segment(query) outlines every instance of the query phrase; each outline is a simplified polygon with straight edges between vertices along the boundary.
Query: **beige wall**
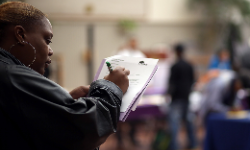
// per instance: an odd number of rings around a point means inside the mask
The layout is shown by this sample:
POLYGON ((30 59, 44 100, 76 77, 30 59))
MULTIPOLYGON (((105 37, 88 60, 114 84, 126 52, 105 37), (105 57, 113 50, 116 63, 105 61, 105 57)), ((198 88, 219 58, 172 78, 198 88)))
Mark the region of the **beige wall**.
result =
POLYGON ((198 35, 198 31, 195 24, 198 16, 186 8, 187 0, 106 0, 26 0, 26 2, 30 3, 47 14, 52 23, 54 35, 52 47, 54 51, 55 55, 62 55, 64 59, 62 67, 63 81, 63 86, 70 90, 77 86, 91 84, 87 77, 87 66, 86 61, 83 60, 83 53, 86 52, 87 46, 87 38, 86 27, 91 21, 95 28, 94 35, 94 62, 93 75, 96 72, 102 59, 111 55, 123 44, 125 43, 126 37, 119 34, 117 24, 117 19, 127 16, 131 18, 135 18, 139 23, 138 27, 134 34, 138 38, 140 47, 144 49, 152 48, 155 44, 162 43, 170 44, 177 41, 181 41, 194 43, 197 42, 198 35), (94 7, 93 15, 84 15, 85 12, 83 8, 90 4, 94 7))
POLYGON ((86 71, 86 65, 81 59, 83 51, 86 50, 86 33, 85 26, 81 24, 73 23, 52 22, 53 28, 53 32, 54 36, 52 41, 54 42, 51 45, 55 55, 61 55, 63 58, 62 70, 63 76, 63 84, 67 89, 71 89, 79 85, 83 85, 87 84, 87 78, 84 78, 87 76, 86 71))
POLYGON ((85 14, 86 12, 86 7, 87 7, 91 6, 92 10, 92 15, 128 15, 126 16, 132 15, 143 16, 146 10, 145 9, 145 1, 148 1, 146 0, 27 0, 25 1, 33 5, 39 9, 49 14, 54 14, 52 13, 61 14, 85 14))
MULTIPOLYGON (((135 37, 138 39, 140 48, 143 49, 148 49, 153 47, 157 44, 162 43, 169 44, 169 45, 179 41, 184 42, 189 42, 193 43, 197 42, 198 32, 198 28, 194 25, 172 25, 162 24, 142 23, 144 24, 139 24, 138 28, 134 33, 135 37)), ((125 42, 126 38, 122 36, 121 37, 117 31, 116 23, 111 23, 109 24, 97 24, 95 27, 96 31, 95 36, 95 61, 96 61, 94 70, 97 70, 100 63, 102 59, 111 55, 125 42)))
POLYGON ((179 23, 197 21, 200 16, 196 13, 191 11, 188 7, 188 0, 27 0, 25 1, 33 5, 47 14, 52 15, 58 14, 63 15, 71 14, 73 16, 80 16, 86 14, 85 8, 88 6, 92 6, 92 11, 91 16, 100 16, 108 18, 113 16, 120 17, 144 19, 145 20, 155 22, 181 22, 179 23))
POLYGON ((159 22, 178 23, 191 23, 200 19, 202 17, 198 13, 191 10, 188 5, 188 0, 149 0, 148 7, 148 20, 154 22, 159 22))
MULTIPOLYGON (((90 84, 87 77, 87 65, 82 56, 87 47, 87 38, 86 29, 87 23, 79 21, 74 22, 56 21, 52 21, 54 34, 52 47, 56 56, 60 54, 64 57, 63 67, 63 71, 64 79, 63 84, 66 88, 70 90, 77 86, 90 84)), ((139 45, 142 49, 148 49, 152 47, 156 44, 161 43, 171 44, 177 41, 190 42, 195 43, 197 40, 197 34, 198 34, 196 26, 192 25, 185 26, 177 25, 156 24, 140 23, 135 33, 134 33, 138 39, 139 45)), ((107 57, 114 54, 114 53, 121 45, 125 43, 126 37, 120 35, 118 31, 116 22, 95 22, 94 25, 94 64, 93 75, 97 71, 100 64, 103 58, 107 57)))

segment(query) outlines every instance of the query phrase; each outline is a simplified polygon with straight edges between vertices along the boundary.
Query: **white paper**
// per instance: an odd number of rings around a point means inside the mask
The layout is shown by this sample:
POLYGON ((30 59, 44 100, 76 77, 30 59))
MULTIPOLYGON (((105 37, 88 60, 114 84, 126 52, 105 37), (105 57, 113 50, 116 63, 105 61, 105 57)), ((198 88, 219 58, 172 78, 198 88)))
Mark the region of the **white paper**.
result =
MULTIPOLYGON (((146 89, 146 86, 142 91, 140 95, 137 99, 131 110, 134 111, 135 111, 140 101, 141 100, 144 93, 146 89)), ((153 75, 148 83, 149 84, 154 75, 153 75)), ((159 67, 157 70, 158 72, 159 67)), ((155 71, 155 73, 156 73, 156 72, 155 71)))
POLYGON ((134 111, 135 111, 139 103, 139 102, 142 98, 143 93, 144 93, 146 88, 141 92, 140 96, 136 99, 136 101, 131 110, 134 111))
MULTIPOLYGON (((109 57, 105 59, 106 61, 110 62, 113 69, 115 69, 115 67, 120 66, 124 67, 129 70, 130 70, 130 75, 128 76, 129 80, 129 87, 127 91, 124 95, 122 99, 122 103, 120 111, 124 113, 136 96, 137 97, 142 91, 143 93, 144 86, 148 84, 147 82, 149 79, 157 64, 158 60, 159 59, 144 58, 132 57, 116 55, 115 56, 109 57)), ((106 63, 105 62, 98 77, 98 79, 103 79, 104 77, 105 76, 109 74, 109 71, 106 65, 106 63)))

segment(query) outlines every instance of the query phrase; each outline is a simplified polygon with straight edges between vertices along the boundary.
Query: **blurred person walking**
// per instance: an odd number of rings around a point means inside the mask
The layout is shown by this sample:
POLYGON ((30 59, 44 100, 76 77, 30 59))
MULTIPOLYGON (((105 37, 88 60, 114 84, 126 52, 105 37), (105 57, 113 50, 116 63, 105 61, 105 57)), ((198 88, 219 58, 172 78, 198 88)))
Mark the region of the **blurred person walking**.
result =
POLYGON ((168 120, 170 125, 171 140, 170 145, 170 149, 172 150, 176 150, 180 147, 178 147, 178 142, 177 137, 180 126, 180 121, 182 120, 184 121, 187 133, 188 143, 188 147, 186 148, 192 149, 196 147, 196 140, 194 124, 193 125, 194 119, 194 114, 190 111, 189 110, 189 95, 191 91, 192 86, 194 82, 194 71, 192 65, 185 60, 184 57, 184 52, 185 48, 182 44, 178 44, 174 46, 174 50, 176 54, 177 58, 177 60, 171 68, 170 72, 169 87, 167 93, 171 97, 172 101, 170 105, 169 112, 168 120))

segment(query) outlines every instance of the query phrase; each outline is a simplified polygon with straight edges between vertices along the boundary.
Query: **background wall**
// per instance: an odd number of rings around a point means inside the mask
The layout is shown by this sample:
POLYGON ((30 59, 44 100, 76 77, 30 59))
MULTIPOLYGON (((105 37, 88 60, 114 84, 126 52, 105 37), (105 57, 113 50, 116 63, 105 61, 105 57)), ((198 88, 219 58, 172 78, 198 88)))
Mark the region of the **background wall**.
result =
POLYGON ((66 16, 70 14, 72 18, 73 17, 77 16, 81 18, 85 15, 91 15, 92 17, 101 16, 106 18, 110 18, 114 17, 119 18, 125 18, 123 17, 142 19, 149 21, 156 22, 189 22, 197 21, 200 16, 196 13, 191 11, 191 9, 188 9, 188 0, 104 0, 59 0, 27 0, 25 1, 33 5, 51 16, 55 15, 66 16))
MULTIPOLYGON (((54 34, 52 47, 55 55, 59 55, 63 57, 62 71, 63 77, 63 81, 62 85, 69 90, 70 90, 80 85, 87 85, 92 82, 87 77, 87 68, 88 68, 86 60, 87 56, 87 26, 91 23, 94 27, 94 52, 93 56, 94 60, 93 75, 96 72, 102 59, 111 55, 113 55, 118 48, 125 43, 127 36, 119 34, 118 23, 120 19, 128 18, 133 20, 137 23, 138 27, 132 34, 137 37, 139 43, 139 47, 143 49, 149 49, 159 43, 170 45, 175 42, 179 41, 191 44, 197 43, 199 37, 198 35, 199 31, 196 24, 199 16, 190 11, 186 6, 187 4, 187 0, 176 0, 172 1, 164 0, 118 0, 70 0, 72 1, 64 0, 25 0, 47 14, 53 26, 53 32, 54 34)), ((191 50, 187 54, 195 53, 195 50, 191 50)))
MULTIPOLYGON (((64 80, 63 84, 66 88, 71 89, 79 85, 86 85, 91 83, 87 78, 87 64, 85 59, 84 61, 84 55, 87 49, 87 23, 83 22, 76 22, 54 21, 52 19, 53 30, 53 34, 54 34, 52 46, 55 55, 62 55, 64 60, 63 63, 63 68, 64 80)), ((193 44, 197 42, 198 32, 195 25, 191 25, 187 26, 146 23, 140 23, 137 29, 134 34, 137 38, 139 42, 139 47, 143 49, 149 49, 160 43, 164 43, 170 45, 176 41, 180 41, 193 44)), ((94 27, 94 64, 93 75, 96 72, 103 58, 107 57, 114 54, 118 50, 120 46, 124 44, 126 40, 126 37, 119 34, 116 22, 97 22, 93 23, 94 27)), ((192 50, 187 53, 196 53, 192 50)))
MULTIPOLYGON (((54 55, 59 55, 63 57, 62 71, 64 79, 63 80, 63 86, 70 89, 83 84, 87 84, 86 78, 83 77, 87 76, 86 71, 86 65, 87 64, 82 61, 81 53, 82 54, 86 47, 86 34, 85 25, 76 23, 66 23, 57 22, 53 23, 53 32, 54 36, 53 38, 53 42, 51 46, 54 52, 54 55)), ((52 58, 52 62, 53 64, 53 60, 52 58)))

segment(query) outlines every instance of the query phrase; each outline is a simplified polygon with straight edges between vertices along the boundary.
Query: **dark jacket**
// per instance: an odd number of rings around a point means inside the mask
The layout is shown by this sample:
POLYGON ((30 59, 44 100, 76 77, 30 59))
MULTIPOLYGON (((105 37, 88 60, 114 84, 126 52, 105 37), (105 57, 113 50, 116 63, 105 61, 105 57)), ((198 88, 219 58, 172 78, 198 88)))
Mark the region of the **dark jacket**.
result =
POLYGON ((171 68, 169 83, 168 95, 169 94, 170 94, 172 98, 172 101, 178 101, 180 100, 188 102, 188 98, 191 91, 192 84, 194 83, 194 74, 193 67, 189 63, 182 59, 179 59, 171 68))
POLYGON ((68 149, 73 150, 93 150, 102 144, 110 134, 116 132, 117 124, 119 120, 121 100, 123 95, 121 89, 111 82, 104 80, 98 80, 92 83, 87 97, 83 97, 76 100, 73 99, 70 94, 57 84, 44 77, 35 71, 25 66, 13 56, 10 53, 0 49, 0 150, 13 150, 17 149, 24 150, 64 150, 68 149))

